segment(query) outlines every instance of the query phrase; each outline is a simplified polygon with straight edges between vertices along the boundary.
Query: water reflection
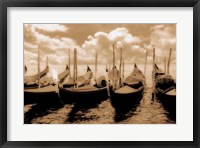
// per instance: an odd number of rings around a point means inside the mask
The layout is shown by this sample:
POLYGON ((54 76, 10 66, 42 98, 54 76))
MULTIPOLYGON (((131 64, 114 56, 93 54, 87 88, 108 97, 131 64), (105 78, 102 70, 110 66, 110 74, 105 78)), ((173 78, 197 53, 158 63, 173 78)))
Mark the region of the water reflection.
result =
MULTIPOLYGON (((70 123, 81 122, 85 121, 83 122, 88 122, 93 120, 97 120, 98 117, 99 119, 99 117, 95 115, 87 116, 87 113, 89 113, 89 109, 93 107, 88 108, 82 106, 78 104, 74 104, 73 108, 71 110, 67 116, 68 116, 67 121, 66 119, 65 123, 70 123)), ((94 107, 96 106, 92 106, 94 107)))

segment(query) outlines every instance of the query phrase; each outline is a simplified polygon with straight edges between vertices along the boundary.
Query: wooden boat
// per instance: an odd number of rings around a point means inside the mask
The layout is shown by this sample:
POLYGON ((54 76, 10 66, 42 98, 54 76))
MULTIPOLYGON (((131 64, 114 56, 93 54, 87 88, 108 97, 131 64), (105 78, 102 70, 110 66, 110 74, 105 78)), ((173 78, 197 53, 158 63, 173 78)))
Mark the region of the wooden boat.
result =
MULTIPOLYGON (((24 88, 24 104, 41 103, 45 103, 49 104, 56 103, 54 102, 60 103, 59 97, 58 94, 58 86, 55 85, 57 85, 56 82, 53 81, 53 78, 44 77, 40 79, 40 88, 36 82, 35 85, 31 85, 24 88)), ((63 72, 58 75, 58 83, 62 83, 67 76, 69 75, 70 71, 68 66, 66 66, 66 68, 63 72)))
POLYGON ((75 87, 80 87, 82 86, 89 85, 93 74, 90 68, 89 67, 88 65, 87 68, 87 69, 85 74, 81 76, 80 75, 77 79, 77 84, 75 81, 74 77, 71 77, 68 81, 63 83, 62 86, 65 88, 69 88, 74 87, 75 84, 77 86, 75 87))
POLYGON ((110 87, 110 98, 112 106, 114 107, 116 112, 124 112, 128 111, 132 108, 141 100, 143 93, 143 92, 145 85, 145 80, 144 76, 140 70, 138 68, 136 64, 135 65, 133 72, 124 80, 123 85, 116 89, 113 89, 113 86, 110 87))
POLYGON ((29 76, 25 76, 24 79, 24 88, 29 87, 37 87, 38 85, 37 86, 38 81, 38 77, 42 78, 44 76, 49 72, 49 66, 47 65, 45 69, 38 74, 33 75, 29 76))
POLYGON ((65 103, 74 103, 79 104, 86 105, 86 106, 91 104, 96 103, 103 99, 107 98, 107 89, 105 80, 100 83, 98 83, 94 85, 90 85, 90 82, 92 78, 92 72, 88 66, 85 75, 81 76, 80 75, 77 79, 77 83, 75 84, 76 88, 75 86, 74 88, 74 78, 72 78, 66 83, 61 84, 59 85, 59 89, 60 99, 65 103))
POLYGON ((153 76, 155 81, 155 92, 158 99, 162 102, 164 106, 168 109, 174 110, 176 107, 176 84, 174 80, 171 76, 172 75, 167 75, 160 69, 158 67, 155 63, 154 66, 155 72, 153 72, 153 76))

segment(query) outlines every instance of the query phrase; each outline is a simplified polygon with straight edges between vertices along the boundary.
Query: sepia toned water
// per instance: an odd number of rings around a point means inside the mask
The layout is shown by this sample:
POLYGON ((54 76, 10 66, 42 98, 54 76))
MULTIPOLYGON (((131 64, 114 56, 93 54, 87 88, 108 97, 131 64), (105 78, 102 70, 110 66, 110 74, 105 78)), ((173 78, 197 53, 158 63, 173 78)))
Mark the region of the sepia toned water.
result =
MULTIPOLYGON (((144 91, 144 94, 139 104, 129 112, 125 114, 116 114, 114 108, 112 107, 109 99, 105 100, 95 107, 91 108, 83 109, 78 109, 73 105, 66 104, 62 107, 54 108, 43 108, 35 104, 26 105, 24 108, 24 122, 30 124, 28 123, 35 124, 73 124, 71 123, 78 124, 117 124, 115 123, 124 124, 168 124, 175 123, 175 114, 177 113, 172 113, 168 112, 156 98, 152 98, 152 64, 148 64, 146 72, 146 87, 144 91)), ((58 74, 64 70, 65 66, 50 65, 50 71, 46 76, 52 76, 52 68, 56 70, 58 74)), ((98 65, 97 78, 101 75, 107 76, 104 65, 98 65)), ((27 65, 28 69, 27 75, 37 73, 37 67, 32 65, 27 65)), ((134 65, 125 65, 125 77, 129 75, 133 70, 134 65)), ((84 74, 86 70, 86 65, 78 65, 78 75, 84 74)), ((172 65, 170 68, 170 73, 175 80, 176 77, 176 67, 172 65)), ((144 65, 138 65, 138 68, 142 71, 144 71, 144 65)), ((90 65, 91 70, 94 72, 94 65, 90 65)), ((157 65, 163 70, 164 65, 157 65)), ((72 74, 73 76, 73 67, 71 67, 72 74)), ((46 66, 42 65, 41 68, 42 69, 46 66)))

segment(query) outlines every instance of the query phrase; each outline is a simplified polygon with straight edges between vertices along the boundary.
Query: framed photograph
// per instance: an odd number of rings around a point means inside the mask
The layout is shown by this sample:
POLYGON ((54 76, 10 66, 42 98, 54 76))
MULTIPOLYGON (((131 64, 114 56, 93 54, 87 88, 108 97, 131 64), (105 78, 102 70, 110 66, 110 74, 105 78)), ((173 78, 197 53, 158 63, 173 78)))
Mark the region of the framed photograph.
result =
POLYGON ((68 0, 55 1, 41 0, 22 1, 8 0, 1 2, 1 51, 0 55, 1 63, 1 85, 0 93, 1 97, 0 124, 1 131, 0 137, 1 147, 41 147, 45 146, 62 147, 114 147, 199 147, 199 103, 198 99, 199 75, 199 15, 199 1, 184 0, 180 1, 148 1, 144 0, 140 1, 90 1, 68 0))

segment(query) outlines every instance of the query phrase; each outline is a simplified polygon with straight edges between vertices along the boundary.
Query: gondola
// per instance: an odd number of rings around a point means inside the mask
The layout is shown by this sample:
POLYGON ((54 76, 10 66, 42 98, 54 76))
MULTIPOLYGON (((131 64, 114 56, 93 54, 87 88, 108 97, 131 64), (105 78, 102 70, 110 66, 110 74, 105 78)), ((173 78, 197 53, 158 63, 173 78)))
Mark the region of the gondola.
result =
MULTIPOLYGON (((40 88, 36 82, 35 85, 31 85, 24 88, 24 104, 40 103, 47 104, 51 104, 56 102, 58 103, 60 102, 58 94, 58 86, 55 85, 57 85, 53 80, 53 78, 44 77, 40 79, 40 88)), ((63 72, 58 75, 58 83, 62 83, 67 76, 69 75, 70 71, 68 66, 66 66, 66 68, 63 72)))
POLYGON ((107 98, 107 89, 105 80, 95 84, 96 85, 90 85, 90 82, 92 78, 92 72, 88 66, 85 75, 81 76, 80 75, 77 79, 76 87, 74 87, 73 78, 72 78, 66 83, 61 84, 59 85, 59 89, 60 99, 66 104, 70 103, 74 103, 85 106, 93 104, 98 102, 103 99, 107 98))
POLYGON ((65 88, 69 88, 74 87, 75 84, 77 87, 81 87, 87 85, 89 85, 93 74, 90 68, 89 67, 88 65, 87 68, 87 69, 85 74, 81 76, 80 75, 77 79, 77 83, 75 82, 74 77, 69 78, 67 81, 62 84, 62 87, 65 88))
POLYGON ((160 69, 158 67, 155 63, 154 66, 155 72, 153 72, 153 75, 155 83, 155 92, 157 99, 159 99, 167 109, 174 110, 175 110, 176 106, 176 84, 174 80, 171 76, 172 75, 167 75, 160 69))
POLYGON ((38 80, 38 77, 42 78, 44 76, 49 72, 49 66, 47 65, 45 69, 38 74, 27 76, 24 77, 24 88, 29 87, 37 87, 37 84, 36 84, 38 80))
POLYGON ((133 72, 124 80, 123 85, 116 89, 113 88, 113 86, 109 87, 110 93, 110 100, 112 105, 115 109, 116 112, 124 112, 128 111, 136 105, 138 104, 142 97, 145 85, 145 78, 143 74, 138 68, 136 64, 135 64, 133 72))

